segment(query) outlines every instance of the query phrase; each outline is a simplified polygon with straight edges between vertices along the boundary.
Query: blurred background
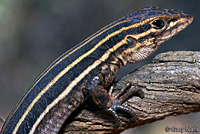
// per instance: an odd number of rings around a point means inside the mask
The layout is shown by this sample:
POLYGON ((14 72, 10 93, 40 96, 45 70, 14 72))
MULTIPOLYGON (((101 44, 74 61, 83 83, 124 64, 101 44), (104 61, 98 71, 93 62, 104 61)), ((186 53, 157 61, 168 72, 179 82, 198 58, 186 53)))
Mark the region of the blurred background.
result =
MULTIPOLYGON (((117 79, 139 67, 150 62, 150 59, 159 53, 169 51, 187 50, 198 51, 200 50, 200 42, 199 38, 200 34, 200 1, 182 0, 102 0, 98 1, 90 0, 77 0, 71 1, 61 0, 57 1, 53 0, 0 0, 0 115, 6 118, 11 110, 22 96, 29 86, 40 73, 60 55, 86 38, 101 28, 110 23, 123 16, 147 6, 158 6, 164 8, 170 8, 183 10, 192 13, 195 18, 193 23, 187 28, 175 37, 171 39, 159 48, 153 56, 142 62, 122 68, 118 74, 117 79)), ((159 121, 123 132, 123 133, 146 134, 144 133, 153 134, 157 133, 164 134, 166 126, 174 126, 180 128, 190 126, 190 127, 195 126, 200 129, 200 113, 191 113, 193 114, 183 115, 175 117, 169 117, 161 121, 159 121)))

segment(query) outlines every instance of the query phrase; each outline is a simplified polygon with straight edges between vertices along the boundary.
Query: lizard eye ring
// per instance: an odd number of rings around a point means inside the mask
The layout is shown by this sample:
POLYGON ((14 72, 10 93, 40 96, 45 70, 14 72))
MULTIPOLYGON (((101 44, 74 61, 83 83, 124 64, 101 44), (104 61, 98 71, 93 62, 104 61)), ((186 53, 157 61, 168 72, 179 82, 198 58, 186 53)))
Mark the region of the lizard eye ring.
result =
POLYGON ((157 29, 161 29, 165 26, 165 22, 164 21, 160 19, 161 20, 155 20, 151 23, 153 28, 157 29))

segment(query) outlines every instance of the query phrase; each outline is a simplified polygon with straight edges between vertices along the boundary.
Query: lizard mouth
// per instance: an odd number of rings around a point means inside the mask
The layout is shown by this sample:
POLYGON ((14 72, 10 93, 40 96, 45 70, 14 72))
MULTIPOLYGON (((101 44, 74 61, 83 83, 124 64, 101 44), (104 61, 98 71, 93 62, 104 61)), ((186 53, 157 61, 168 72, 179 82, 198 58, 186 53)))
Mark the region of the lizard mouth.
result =
POLYGON ((186 14, 181 17, 177 19, 172 19, 171 22, 170 22, 168 27, 161 37, 159 37, 159 40, 162 42, 160 43, 159 41, 159 44, 163 44, 161 43, 164 42, 168 40, 172 37, 174 36, 184 29, 190 24, 192 23, 193 19, 193 15, 187 14, 186 14))

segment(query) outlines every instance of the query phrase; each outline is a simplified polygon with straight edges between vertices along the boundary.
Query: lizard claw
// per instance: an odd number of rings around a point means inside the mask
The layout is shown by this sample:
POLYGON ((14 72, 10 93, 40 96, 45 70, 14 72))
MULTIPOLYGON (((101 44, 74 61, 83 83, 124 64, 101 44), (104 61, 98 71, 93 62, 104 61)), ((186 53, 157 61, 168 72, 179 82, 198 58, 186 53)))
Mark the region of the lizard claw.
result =
MULTIPOLYGON (((134 111, 127 107, 122 105, 122 103, 130 97, 130 96, 135 95, 141 97, 139 98, 144 98, 144 93, 140 88, 132 86, 131 85, 129 82, 124 88, 120 90, 120 92, 114 95, 112 95, 112 91, 109 91, 109 93, 110 97, 114 99, 112 104, 111 105, 107 110, 106 108, 106 111, 113 115, 113 116, 117 122, 115 123, 115 127, 119 127, 120 125, 120 119, 117 113, 117 111, 122 111, 129 114, 132 117, 128 120, 130 121, 131 120, 136 120, 136 116, 134 111)), ((114 88, 110 89, 113 90, 113 89, 114 88)))

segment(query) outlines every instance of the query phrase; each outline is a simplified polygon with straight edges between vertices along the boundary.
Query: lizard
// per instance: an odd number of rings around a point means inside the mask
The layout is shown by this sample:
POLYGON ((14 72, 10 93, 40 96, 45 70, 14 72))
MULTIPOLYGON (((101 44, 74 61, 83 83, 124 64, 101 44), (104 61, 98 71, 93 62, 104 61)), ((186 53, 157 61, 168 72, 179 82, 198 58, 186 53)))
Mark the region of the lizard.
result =
POLYGON ((131 14, 129 14, 110 24, 101 29, 91 36, 86 39, 82 42, 66 52, 55 60, 33 83, 6 119, 2 129, 1 134, 17 134, 21 133, 26 134, 40 133, 45 134, 50 133, 55 134, 59 132, 63 124, 73 112, 76 109, 87 100, 91 101, 93 103, 100 109, 108 113, 115 118, 116 122, 120 122, 119 116, 117 110, 127 113, 134 117, 134 110, 122 105, 125 100, 131 95, 136 94, 135 96, 144 97, 143 92, 137 88, 129 90, 128 95, 126 92, 130 86, 129 84, 117 94, 113 95, 111 86, 117 72, 121 67, 126 65, 129 63, 136 63, 148 57, 159 48, 159 46, 184 29, 193 21, 193 15, 179 10, 169 9, 162 9, 158 7, 145 7, 131 14), (123 93, 127 94, 122 96, 123 93))

